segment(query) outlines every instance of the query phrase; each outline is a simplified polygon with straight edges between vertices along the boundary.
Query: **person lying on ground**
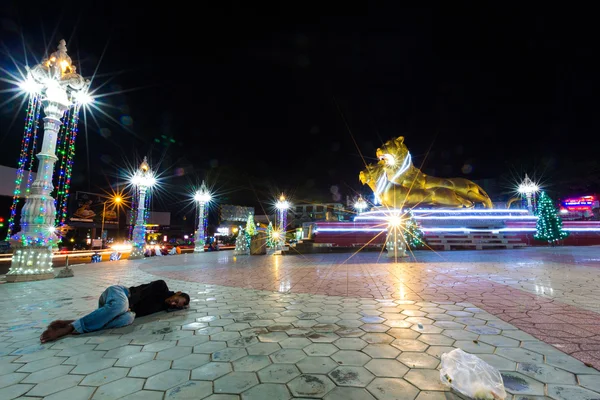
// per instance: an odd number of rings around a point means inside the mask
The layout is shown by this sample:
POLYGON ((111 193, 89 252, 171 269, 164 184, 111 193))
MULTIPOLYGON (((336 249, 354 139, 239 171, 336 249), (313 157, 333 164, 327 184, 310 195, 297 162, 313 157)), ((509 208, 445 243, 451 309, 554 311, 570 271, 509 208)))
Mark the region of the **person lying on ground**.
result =
POLYGON ((189 295, 180 291, 176 292, 170 291, 164 280, 158 280, 138 286, 128 287, 120 285, 109 286, 100 296, 98 309, 77 320, 58 320, 51 322, 40 338, 41 343, 49 342, 70 334, 79 334, 97 331, 105 329, 112 329, 130 325, 136 317, 140 317, 163 311, 167 311, 171 309, 183 309, 189 305, 190 299, 189 295))

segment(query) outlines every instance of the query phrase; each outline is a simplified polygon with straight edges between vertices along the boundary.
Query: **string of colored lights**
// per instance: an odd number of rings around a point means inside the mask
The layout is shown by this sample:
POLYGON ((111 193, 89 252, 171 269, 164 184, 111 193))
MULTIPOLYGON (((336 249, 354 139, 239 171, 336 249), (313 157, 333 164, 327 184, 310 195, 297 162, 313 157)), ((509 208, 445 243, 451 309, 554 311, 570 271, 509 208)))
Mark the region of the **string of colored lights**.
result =
POLYGON ((65 224, 67 216, 68 201, 70 193, 70 188, 75 152, 75 143, 78 131, 79 113, 80 105, 76 104, 70 116, 68 126, 65 137, 66 154, 64 155, 65 161, 59 172, 59 177, 62 177, 62 185, 58 187, 58 192, 57 204, 59 205, 58 209, 56 225, 61 226, 65 224), (58 202, 59 197, 61 202, 58 202))
POLYGON ((29 158, 28 177, 25 192, 25 197, 28 198, 30 191, 31 186, 33 182, 33 167, 35 159, 35 152, 37 148, 37 143, 39 127, 41 110, 41 101, 38 100, 35 113, 33 131, 32 135, 33 139, 30 152, 29 158))
POLYGON ((6 240, 9 240, 14 230, 16 213, 19 202, 21 198, 21 191, 23 176, 26 169, 30 172, 27 181, 26 195, 29 195, 29 189, 32 178, 32 168, 34 159, 33 157, 37 143, 37 133, 38 125, 37 121, 41 108, 40 95, 31 95, 28 101, 28 105, 26 111, 25 125, 15 182, 15 188, 13 192, 13 201, 10 210, 6 240))
MULTIPOLYGON (((60 206, 63 194, 62 190, 65 178, 66 152, 66 148, 68 141, 68 129, 70 109, 67 109, 61 119, 61 125, 57 137, 56 154, 58 158, 57 175, 57 181, 54 194, 55 204, 57 211, 60 210, 60 206)), ((55 227, 59 223, 61 214, 58 211, 55 217, 55 227)))
POLYGON ((130 241, 133 239, 133 231, 136 219, 136 214, 138 206, 139 196, 139 191, 134 186, 133 194, 131 197, 131 210, 130 215, 129 228, 128 237, 130 241))

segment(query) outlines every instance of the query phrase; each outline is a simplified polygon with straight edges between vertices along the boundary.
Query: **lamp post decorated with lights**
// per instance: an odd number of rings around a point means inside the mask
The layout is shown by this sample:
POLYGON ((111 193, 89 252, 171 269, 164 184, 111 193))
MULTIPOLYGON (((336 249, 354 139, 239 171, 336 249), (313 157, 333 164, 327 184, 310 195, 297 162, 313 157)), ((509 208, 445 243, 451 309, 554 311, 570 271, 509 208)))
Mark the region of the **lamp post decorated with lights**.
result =
POLYGON ((132 234, 132 249, 128 259, 139 259, 144 257, 144 252, 146 243, 145 236, 146 231, 145 210, 145 206, 147 191, 153 187, 156 182, 156 178, 151 170, 146 157, 144 159, 140 166, 131 179, 131 182, 134 187, 139 190, 139 194, 137 203, 136 218, 135 225, 132 234))
POLYGON ((534 214, 532 197, 535 193, 539 192, 540 189, 538 185, 533 182, 526 173, 525 178, 518 188, 519 193, 526 196, 527 204, 527 208, 530 214, 534 214))
POLYGON ((366 210, 368 206, 367 204, 362 197, 363 196, 359 196, 359 197, 354 204, 354 208, 357 210, 358 214, 360 214, 366 210))
MULTIPOLYGON (((87 92, 90 82, 76 73, 76 69, 67 53, 66 42, 61 40, 56 51, 33 68, 27 67, 27 80, 21 84, 21 88, 29 92, 31 101, 40 105, 44 113, 43 124, 43 136, 40 152, 36 155, 39 162, 35 181, 28 188, 27 196, 21 212, 20 223, 21 231, 10 237, 13 256, 10 270, 6 277, 6 282, 13 282, 39 280, 54 278, 52 263, 52 255, 58 244, 58 237, 55 232, 56 209, 55 200, 51 194, 55 187, 53 183, 54 166, 58 158, 56 154, 57 139, 63 125, 75 124, 74 132, 76 133, 77 114, 81 103, 87 98, 87 92), (75 109, 68 118, 66 112, 72 108, 75 109)), ((36 114, 29 122, 29 114, 26 122, 37 128, 36 114)), ((16 211, 15 207, 11 211, 11 224, 16 211)), ((20 189, 16 189, 15 194, 19 198, 20 189)), ((70 139, 74 148, 74 134, 70 139)), ((60 171, 62 175, 59 179, 64 179, 64 171, 60 171)), ((26 126, 26 132, 32 130, 26 126)), ((17 181, 20 186, 19 175, 17 181)))
POLYGON ((290 206, 289 202, 286 200, 284 195, 282 194, 276 204, 276 207, 278 211, 278 216, 279 224, 278 228, 279 236, 277 239, 277 248, 281 250, 285 245, 285 235, 287 224, 287 211, 290 206))
POLYGON ((196 233, 194 238, 195 242, 194 252, 204 252, 205 241, 206 217, 206 205, 211 199, 211 195, 204 181, 203 181, 201 186, 199 190, 194 194, 194 199, 198 204, 199 210, 198 225, 196 233))
POLYGON ((386 243, 387 256, 396 259, 400 257, 406 257, 406 245, 404 237, 402 230, 403 230, 404 221, 400 215, 394 215, 396 214, 388 216, 388 225, 386 243))

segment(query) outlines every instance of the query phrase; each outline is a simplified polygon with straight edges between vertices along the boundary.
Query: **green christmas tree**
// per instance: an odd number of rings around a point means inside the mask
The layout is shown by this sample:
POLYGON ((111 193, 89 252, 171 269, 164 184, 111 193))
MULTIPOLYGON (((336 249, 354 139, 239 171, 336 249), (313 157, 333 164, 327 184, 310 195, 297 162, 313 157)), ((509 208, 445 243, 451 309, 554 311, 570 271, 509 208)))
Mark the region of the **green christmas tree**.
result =
POLYGON ((248 217, 245 229, 246 239, 247 239, 248 247, 250 247, 251 239, 253 236, 257 234, 256 225, 254 221, 254 215, 250 213, 248 217))
POLYGON ((534 235, 534 239, 547 242, 552 245, 556 244, 557 241, 566 238, 569 232, 565 232, 562 227, 562 220, 558 214, 552 200, 545 192, 541 192, 537 205, 537 213, 536 234, 534 235))
POLYGON ((423 233, 420 226, 415 219, 412 210, 409 210, 406 215, 404 230, 404 238, 407 245, 410 249, 415 249, 423 247, 425 243, 423 237, 423 233))
POLYGON ((273 237, 273 233, 274 229, 271 221, 269 224, 266 230, 266 242, 267 248, 274 248, 276 245, 276 243, 273 237))

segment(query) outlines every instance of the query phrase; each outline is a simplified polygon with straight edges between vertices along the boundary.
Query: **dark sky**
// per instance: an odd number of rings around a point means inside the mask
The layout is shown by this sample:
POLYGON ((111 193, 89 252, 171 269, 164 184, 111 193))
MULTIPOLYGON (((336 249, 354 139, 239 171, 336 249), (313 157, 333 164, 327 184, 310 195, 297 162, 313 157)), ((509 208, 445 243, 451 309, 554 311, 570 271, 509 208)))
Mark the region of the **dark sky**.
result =
MULTIPOLYGON (((122 1, 85 1, 76 3, 3 2, 0 37, 4 50, 23 63, 23 39, 28 49, 28 57, 41 56, 49 45, 51 52, 60 38, 66 38, 71 57, 80 64, 83 76, 98 74, 91 87, 101 94, 119 93, 101 98, 109 118, 96 111, 88 117, 87 140, 82 126, 74 169, 74 187, 97 191, 114 181, 116 172, 147 154, 165 178, 167 190, 163 205, 174 204, 190 186, 205 178, 226 203, 249 204, 269 200, 282 190, 299 199, 339 200, 338 196, 367 190, 357 179, 365 161, 374 162, 375 150, 383 141, 403 134, 416 164, 435 176, 461 176, 475 180, 495 179, 504 190, 526 171, 560 194, 598 190, 600 170, 598 162, 598 36, 597 24, 591 11, 571 5, 553 9, 549 4, 527 8, 524 3, 452 2, 424 8, 400 7, 397 2, 352 5, 348 2, 293 3, 219 2, 220 6, 181 2, 132 5, 122 1)), ((16 110, 14 101, 1 107, 0 152, 4 165, 16 164, 24 110, 11 129, 7 129, 16 110)), ((2 54, 2 67, 15 69, 6 54, 2 54)))

